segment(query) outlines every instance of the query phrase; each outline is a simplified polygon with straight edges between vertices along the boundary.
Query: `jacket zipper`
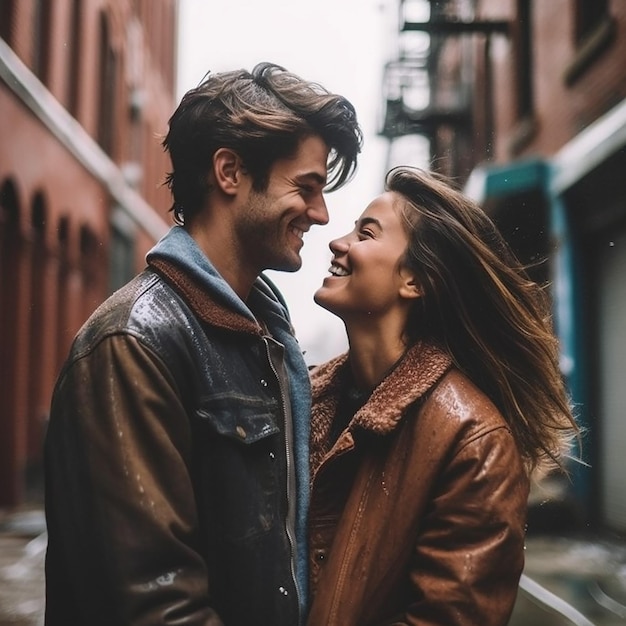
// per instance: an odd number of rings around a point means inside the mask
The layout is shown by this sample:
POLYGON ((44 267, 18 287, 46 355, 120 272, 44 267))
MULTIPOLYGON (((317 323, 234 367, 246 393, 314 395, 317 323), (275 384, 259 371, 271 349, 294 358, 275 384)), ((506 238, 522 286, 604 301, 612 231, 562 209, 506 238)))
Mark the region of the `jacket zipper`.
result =
POLYGON ((300 605, 300 592, 295 571, 295 541, 294 537, 295 527, 295 508, 296 494, 293 488, 295 484, 295 479, 291 462, 292 454, 290 443, 292 436, 292 425, 290 417, 291 413, 287 409, 287 402, 283 386, 283 381, 279 375, 272 358, 269 342, 274 340, 264 337, 266 352, 270 367, 278 383, 283 414, 284 428, 284 437, 286 461, 286 475, 287 517, 285 523, 285 529, 290 547, 290 569, 296 595, 296 599, 298 614, 298 624, 301 624, 300 605))

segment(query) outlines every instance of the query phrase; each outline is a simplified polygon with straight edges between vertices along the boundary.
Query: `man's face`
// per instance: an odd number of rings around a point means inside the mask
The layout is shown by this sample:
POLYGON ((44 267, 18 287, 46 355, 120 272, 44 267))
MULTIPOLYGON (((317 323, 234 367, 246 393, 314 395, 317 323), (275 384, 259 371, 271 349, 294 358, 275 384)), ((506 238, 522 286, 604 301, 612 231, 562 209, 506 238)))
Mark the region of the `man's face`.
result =
POLYGON ((327 224, 328 213, 323 193, 327 177, 327 163, 329 148, 322 139, 316 136, 310 136, 301 141, 295 154, 291 158, 278 160, 270 171, 267 189, 261 193, 251 189, 245 202, 238 211, 235 223, 235 232, 242 252, 256 273, 269 269, 293 272, 301 267, 300 251, 303 245, 303 236, 313 224, 327 224))

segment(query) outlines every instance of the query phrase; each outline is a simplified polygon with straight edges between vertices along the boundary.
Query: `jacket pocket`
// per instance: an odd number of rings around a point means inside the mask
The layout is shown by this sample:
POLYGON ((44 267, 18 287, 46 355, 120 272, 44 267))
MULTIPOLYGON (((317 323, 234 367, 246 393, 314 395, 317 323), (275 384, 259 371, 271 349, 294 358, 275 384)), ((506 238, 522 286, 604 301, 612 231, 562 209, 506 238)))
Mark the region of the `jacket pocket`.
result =
POLYGON ((279 517, 284 488, 284 451, 283 437, 279 424, 280 407, 278 402, 234 393, 225 393, 204 400, 196 414, 200 427, 196 444, 202 479, 200 498, 209 523, 224 541, 238 543, 254 541, 255 537, 271 530, 279 517))
POLYGON ((279 433, 280 429, 276 420, 280 408, 277 401, 234 393, 225 393, 203 399, 201 407, 197 410, 197 416, 209 429, 222 436, 249 444, 260 440, 268 436, 279 433))

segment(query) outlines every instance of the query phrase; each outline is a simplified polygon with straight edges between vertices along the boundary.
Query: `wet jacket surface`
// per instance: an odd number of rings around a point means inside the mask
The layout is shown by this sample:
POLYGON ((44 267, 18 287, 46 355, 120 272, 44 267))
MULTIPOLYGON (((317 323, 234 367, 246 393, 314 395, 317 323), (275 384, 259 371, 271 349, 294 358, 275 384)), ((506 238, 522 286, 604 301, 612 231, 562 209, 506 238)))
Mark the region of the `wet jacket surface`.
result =
POLYGON ((291 329, 281 304, 261 280, 256 283, 248 302, 272 332, 273 339, 250 316, 232 308, 223 294, 200 282, 199 277, 163 254, 151 258, 150 267, 102 305, 79 332, 55 390, 46 444, 46 512, 49 536, 46 563, 46 624, 51 626, 246 625, 295 626, 299 620, 295 549, 302 503, 295 507, 294 489, 308 471, 296 474, 296 463, 302 464, 302 437, 309 434, 294 396, 309 403, 308 373, 295 343, 286 346, 291 329))
POLYGON ((450 364, 450 359, 435 347, 415 346, 372 394, 334 444, 330 434, 342 391, 348 383, 347 361, 344 355, 313 371, 313 414, 311 428, 312 487, 310 509, 312 605, 309 626, 377 626, 388 625, 451 626, 505 626, 512 610, 524 561, 524 529, 529 483, 517 448, 502 416, 482 392, 450 364))

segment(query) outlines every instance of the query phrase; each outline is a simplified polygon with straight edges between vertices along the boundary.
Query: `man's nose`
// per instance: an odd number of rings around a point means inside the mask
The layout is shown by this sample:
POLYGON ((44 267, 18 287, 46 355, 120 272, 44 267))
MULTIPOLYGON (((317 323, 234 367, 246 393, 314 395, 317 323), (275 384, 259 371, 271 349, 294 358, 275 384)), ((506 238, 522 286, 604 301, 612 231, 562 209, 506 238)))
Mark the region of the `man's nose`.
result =
POLYGON ((311 221, 316 224, 323 225, 327 224, 329 221, 329 214, 324 196, 320 194, 320 196, 310 203, 307 213, 311 221))

